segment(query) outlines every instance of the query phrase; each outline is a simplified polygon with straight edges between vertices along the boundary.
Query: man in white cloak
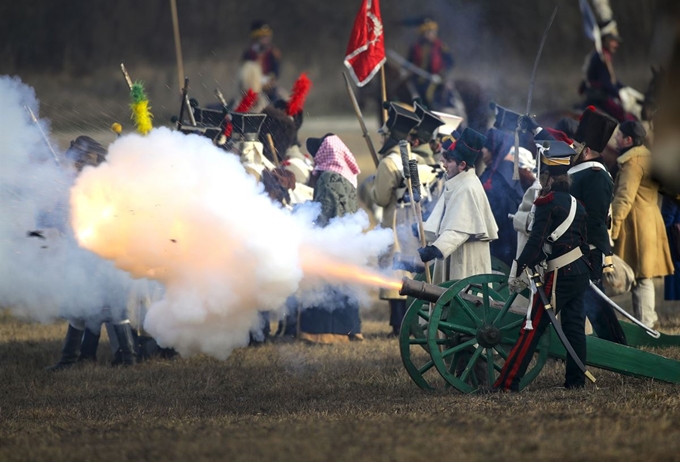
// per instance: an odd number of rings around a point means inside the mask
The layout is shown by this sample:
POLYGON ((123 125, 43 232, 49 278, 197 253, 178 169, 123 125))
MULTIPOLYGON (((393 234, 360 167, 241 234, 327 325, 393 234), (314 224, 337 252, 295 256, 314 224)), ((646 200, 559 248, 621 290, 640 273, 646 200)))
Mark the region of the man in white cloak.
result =
POLYGON ((490 242, 498 238, 498 228, 493 216, 485 191, 475 171, 475 161, 486 141, 486 137, 467 127, 453 148, 443 153, 447 178, 444 191, 424 226, 426 238, 431 244, 418 250, 422 261, 426 263, 436 258, 432 283, 436 284, 449 280, 457 280, 474 275, 491 273, 490 242))

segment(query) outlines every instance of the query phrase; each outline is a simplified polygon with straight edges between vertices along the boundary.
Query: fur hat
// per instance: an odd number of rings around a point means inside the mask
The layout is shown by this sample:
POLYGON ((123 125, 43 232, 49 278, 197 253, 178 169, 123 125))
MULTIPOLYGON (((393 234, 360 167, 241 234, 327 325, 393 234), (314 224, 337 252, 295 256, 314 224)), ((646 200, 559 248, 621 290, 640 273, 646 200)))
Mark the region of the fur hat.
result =
POLYGON ((609 116, 597 111, 594 106, 589 106, 583 113, 580 118, 578 127, 574 136, 575 141, 596 152, 601 153, 607 145, 618 124, 616 120, 609 116))
POLYGON ((297 132, 294 121, 285 112, 270 105, 263 109, 262 114, 266 116, 258 137, 264 148, 264 153, 267 158, 274 159, 274 153, 272 153, 269 143, 267 139, 267 134, 271 134, 275 148, 280 159, 283 159, 287 150, 295 143, 297 132))

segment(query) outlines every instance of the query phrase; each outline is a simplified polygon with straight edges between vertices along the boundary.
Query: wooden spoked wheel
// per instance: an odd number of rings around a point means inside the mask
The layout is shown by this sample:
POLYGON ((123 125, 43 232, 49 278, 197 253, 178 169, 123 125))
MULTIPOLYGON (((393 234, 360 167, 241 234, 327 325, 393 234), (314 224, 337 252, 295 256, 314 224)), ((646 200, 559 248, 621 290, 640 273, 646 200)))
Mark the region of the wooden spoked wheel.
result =
MULTIPOLYGON (((513 293, 506 295, 499 293, 498 288, 507 282, 507 276, 492 274, 469 277, 453 283, 437 302, 429 318, 426 336, 426 341, 433 365, 447 383, 464 393, 473 393, 481 386, 491 387, 499 375, 503 364, 519 335, 519 330, 524 322, 524 316, 511 312, 510 308, 517 295, 513 293)), ((548 355, 549 335, 547 331, 541 340, 537 355, 522 381, 521 388, 533 380, 543 367, 548 355)))
MULTIPOLYGON (((425 301, 409 297, 410 305, 402 322, 399 342, 402 361, 410 377, 420 388, 430 390, 444 387, 448 385, 443 379, 434 366, 430 352, 426 334, 428 327, 430 315, 430 303, 425 301)), ((436 339, 434 344, 448 349, 450 341, 446 339, 436 339)), ((441 287, 449 287, 456 281, 450 281, 439 285, 441 287)))

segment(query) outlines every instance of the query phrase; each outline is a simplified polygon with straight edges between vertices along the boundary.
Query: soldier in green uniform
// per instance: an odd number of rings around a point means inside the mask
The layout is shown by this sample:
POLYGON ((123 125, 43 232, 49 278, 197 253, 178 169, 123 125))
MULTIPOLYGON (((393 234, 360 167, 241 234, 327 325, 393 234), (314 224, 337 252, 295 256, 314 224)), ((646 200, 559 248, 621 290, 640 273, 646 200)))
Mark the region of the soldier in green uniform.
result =
MULTIPOLYGON (((610 220, 610 206, 612 201, 614 182, 606 167, 601 155, 617 126, 617 122, 612 118, 590 107, 581 115, 572 145, 577 155, 568 173, 572 182, 570 193, 585 206, 587 214, 587 238, 590 250, 591 280, 599 289, 603 291, 602 280, 603 269, 611 265, 612 250, 608 232, 610 220)), ((626 338, 612 307, 600 298, 593 288, 589 288, 585 295, 584 310, 598 337, 615 343, 626 344, 626 338)), ((539 140, 553 138, 550 129, 543 130, 539 128, 535 138, 539 140)))
MULTIPOLYGON (((566 337, 581 361, 585 363, 586 355, 585 318, 583 308, 584 294, 589 284, 590 268, 587 261, 588 247, 586 239, 586 210, 569 192, 570 179, 567 173, 571 165, 571 157, 576 152, 563 142, 553 141, 548 155, 541 156, 542 169, 540 178, 543 188, 540 196, 535 202, 535 213, 530 235, 524 249, 513 265, 508 282, 511 290, 519 292, 525 289, 528 284, 522 277, 526 268, 532 268, 540 264, 545 267, 544 286, 538 290, 545 290, 556 311, 560 312, 562 327, 566 337)), ((518 340, 506 359, 498 379, 494 385, 497 390, 518 391, 520 382, 528 367, 540 338, 550 323, 540 297, 534 297, 529 319, 521 328, 518 340)), ((585 384, 585 375, 572 359, 567 356, 565 388, 582 388, 585 384)))

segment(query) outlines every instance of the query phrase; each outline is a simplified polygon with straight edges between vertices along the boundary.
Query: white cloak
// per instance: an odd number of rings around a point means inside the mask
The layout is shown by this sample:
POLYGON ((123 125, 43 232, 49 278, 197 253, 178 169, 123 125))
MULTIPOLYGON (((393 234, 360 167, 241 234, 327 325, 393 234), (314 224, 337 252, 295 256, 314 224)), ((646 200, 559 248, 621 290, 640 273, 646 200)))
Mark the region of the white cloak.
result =
POLYGON ((449 280, 456 280, 475 275, 491 273, 491 260, 489 242, 498 238, 498 228, 482 185, 473 169, 461 173, 446 181, 443 192, 436 204, 432 213, 424 225, 427 240, 442 252, 444 260, 436 259, 433 280, 434 284, 449 280))

